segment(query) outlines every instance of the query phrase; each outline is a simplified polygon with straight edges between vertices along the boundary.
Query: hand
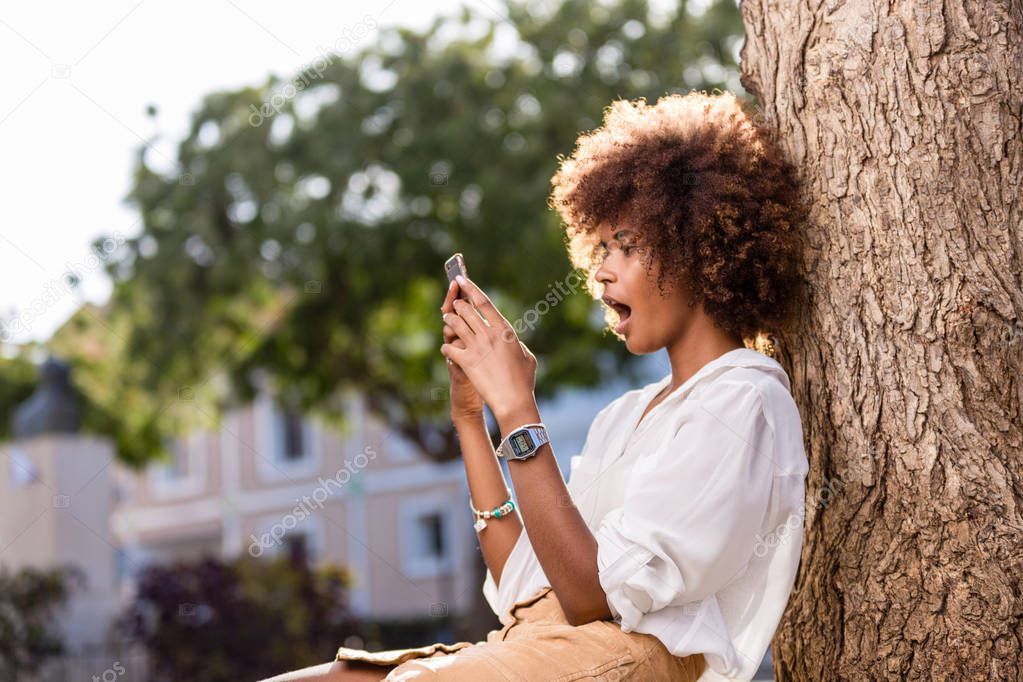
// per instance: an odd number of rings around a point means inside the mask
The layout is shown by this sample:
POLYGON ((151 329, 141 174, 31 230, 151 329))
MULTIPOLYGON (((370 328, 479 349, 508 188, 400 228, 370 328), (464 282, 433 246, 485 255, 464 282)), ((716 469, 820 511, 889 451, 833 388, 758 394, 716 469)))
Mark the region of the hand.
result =
MULTIPOLYGON (((464 418, 476 419, 483 416, 484 401, 462 369, 448 358, 446 362, 449 371, 451 414, 453 420, 464 418)), ((455 310, 452 304, 459 292, 457 282, 451 281, 445 298, 441 308, 442 313, 449 313, 454 314, 455 310)), ((446 324, 443 328, 444 342, 464 350, 465 344, 457 335, 452 327, 446 324)))
POLYGON ((446 330, 449 325, 461 343, 446 343, 441 346, 441 352, 461 369, 497 418, 533 403, 537 362, 535 357, 518 338, 512 326, 499 312, 488 297, 470 279, 460 276, 457 280, 460 289, 466 292, 469 302, 459 299, 452 300, 453 313, 445 313, 446 330))

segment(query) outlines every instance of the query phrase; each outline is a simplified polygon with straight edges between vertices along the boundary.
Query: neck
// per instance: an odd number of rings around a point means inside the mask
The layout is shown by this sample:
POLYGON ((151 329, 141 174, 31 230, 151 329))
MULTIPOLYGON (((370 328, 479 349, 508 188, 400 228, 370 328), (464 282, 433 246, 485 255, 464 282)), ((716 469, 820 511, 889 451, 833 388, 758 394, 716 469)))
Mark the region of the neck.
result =
POLYGON ((681 385, 707 363, 732 350, 745 347, 740 337, 731 335, 714 325, 711 319, 701 310, 679 337, 667 346, 672 373, 672 380, 668 392, 681 385))

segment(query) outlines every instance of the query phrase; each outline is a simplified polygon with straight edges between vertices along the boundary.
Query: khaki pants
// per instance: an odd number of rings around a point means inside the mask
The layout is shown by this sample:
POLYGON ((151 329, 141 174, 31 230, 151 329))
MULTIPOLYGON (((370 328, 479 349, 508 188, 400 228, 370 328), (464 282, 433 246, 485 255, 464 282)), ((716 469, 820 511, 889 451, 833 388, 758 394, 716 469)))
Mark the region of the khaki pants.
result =
POLYGON ((397 665, 385 679, 394 682, 409 680, 444 680, 456 682, 478 682, 492 680, 506 682, 565 682, 577 680, 616 682, 620 680, 694 682, 700 677, 706 665, 702 653, 681 658, 673 656, 660 640, 646 633, 625 633, 612 621, 594 621, 575 627, 568 623, 552 588, 546 587, 535 594, 514 604, 511 609, 512 622, 488 633, 485 642, 436 643, 420 647, 373 652, 343 647, 338 650, 337 659, 363 661, 383 665, 397 665))

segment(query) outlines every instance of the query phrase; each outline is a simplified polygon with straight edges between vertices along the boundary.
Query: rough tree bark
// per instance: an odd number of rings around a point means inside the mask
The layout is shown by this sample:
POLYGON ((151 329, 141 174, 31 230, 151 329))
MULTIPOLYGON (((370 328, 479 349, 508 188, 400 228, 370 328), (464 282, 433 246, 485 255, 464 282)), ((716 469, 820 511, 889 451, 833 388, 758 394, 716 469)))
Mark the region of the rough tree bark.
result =
POLYGON ((742 0, 746 40, 741 53, 742 85, 759 99, 762 115, 802 173, 811 210, 806 255, 812 306, 797 328, 779 338, 780 361, 789 369, 802 417, 811 470, 808 478, 803 557, 791 601, 772 645, 778 680, 845 679, 1023 679, 1023 469, 1020 456, 1023 348, 1023 221, 1019 191, 1022 165, 1023 4, 1017 0, 742 0))

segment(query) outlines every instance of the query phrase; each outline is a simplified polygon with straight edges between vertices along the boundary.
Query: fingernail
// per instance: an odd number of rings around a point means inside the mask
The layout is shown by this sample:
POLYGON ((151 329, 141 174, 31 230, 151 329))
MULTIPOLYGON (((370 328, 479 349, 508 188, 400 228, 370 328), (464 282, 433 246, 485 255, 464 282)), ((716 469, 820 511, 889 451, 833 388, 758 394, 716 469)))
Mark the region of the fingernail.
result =
POLYGON ((461 275, 457 275, 456 278, 459 284, 465 284, 466 282, 465 278, 461 275))

